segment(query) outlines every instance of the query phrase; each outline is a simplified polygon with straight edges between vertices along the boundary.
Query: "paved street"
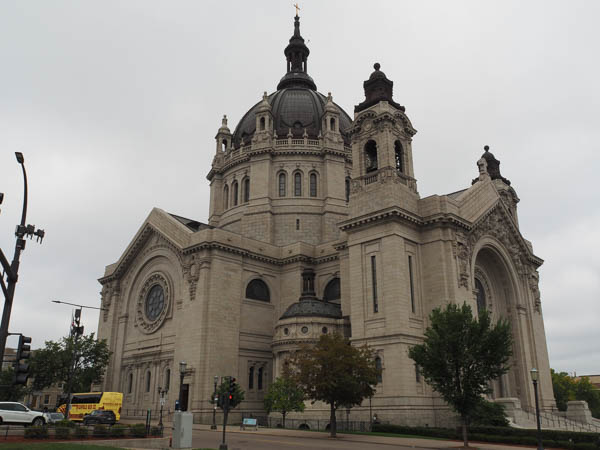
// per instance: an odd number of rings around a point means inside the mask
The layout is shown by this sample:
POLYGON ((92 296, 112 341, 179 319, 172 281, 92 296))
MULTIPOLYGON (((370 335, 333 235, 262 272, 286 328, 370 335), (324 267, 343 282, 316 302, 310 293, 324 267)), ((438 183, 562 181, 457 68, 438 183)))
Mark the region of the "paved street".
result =
MULTIPOLYGON (((227 432, 226 440, 229 450, 300 450, 304 449, 319 450, 331 450, 342 449, 346 450, 395 449, 439 449, 460 448, 463 444, 457 441, 435 440, 412 438, 404 438, 343 434, 338 434, 338 438, 334 439, 329 438, 327 434, 323 433, 293 430, 269 429, 259 429, 259 431, 239 431, 239 427, 233 427, 231 431, 227 432)), ((194 427, 193 435, 193 448, 200 448, 206 447, 218 449, 222 438, 221 430, 215 431, 207 429, 203 426, 194 427)), ((513 447, 502 445, 472 443, 470 448, 492 450, 522 449, 526 446, 513 447)))

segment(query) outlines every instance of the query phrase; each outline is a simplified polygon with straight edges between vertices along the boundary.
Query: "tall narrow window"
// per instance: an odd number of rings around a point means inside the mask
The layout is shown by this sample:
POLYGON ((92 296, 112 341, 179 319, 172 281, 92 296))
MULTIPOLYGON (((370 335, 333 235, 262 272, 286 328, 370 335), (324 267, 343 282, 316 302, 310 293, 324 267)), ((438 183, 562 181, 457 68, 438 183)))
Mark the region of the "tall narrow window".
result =
POLYGON ((310 176, 310 196, 312 197, 316 197, 317 195, 317 176, 315 173, 311 173, 310 176))
POLYGON ((370 139, 365 145, 364 149, 365 161, 366 172, 374 171, 378 169, 377 146, 376 142, 370 139))
POLYGON ((401 142, 398 140, 396 140, 394 145, 395 147, 395 161, 396 171, 399 173, 404 173, 403 156, 403 148, 401 142))
POLYGON ((476 299, 477 303, 477 307, 478 315, 480 315, 485 308, 486 310, 486 300, 485 291, 483 286, 480 280, 476 278, 475 281, 475 286, 477 291, 477 295, 476 299))
POLYGON ((151 380, 151 373, 152 372, 148 371, 146 373, 146 392, 150 392, 151 380))
POLYGON ((262 390, 263 388, 263 378, 264 368, 262 367, 261 366, 258 370, 258 379, 257 386, 258 390, 262 390))
POLYGON ((409 279, 410 292, 411 310, 414 314, 416 310, 415 305, 414 284, 413 273, 412 256, 410 254, 408 257, 409 279))
POLYGON ((371 256, 372 287, 373 305, 373 312, 376 313, 378 312, 377 285, 376 262, 376 256, 371 256))
POLYGON ((232 184, 232 206, 237 206, 238 202, 238 185, 237 181, 232 184))
POLYGON ((167 391, 170 387, 170 382, 171 372, 169 368, 167 368, 165 372, 165 380, 164 387, 167 391))
POLYGON ((421 378, 419 366, 415 364, 415 379, 417 383, 419 383, 421 382, 421 378))
POLYGON ((248 377, 248 388, 249 390, 254 389, 254 367, 250 367, 248 377))
POLYGON ((346 202, 349 202, 350 194, 350 179, 348 176, 345 181, 345 192, 346 202))
POLYGON ((331 131, 335 131, 335 118, 331 118, 330 121, 330 129, 331 131))
POLYGON ((250 183, 249 178, 245 178, 243 184, 243 193, 244 203, 245 203, 249 202, 250 194, 250 183))
POLYGON ((286 174, 284 173, 280 173, 278 182, 279 184, 278 188, 279 192, 279 197, 285 197, 286 195, 286 174))
POLYGON ((297 196, 301 196, 302 194, 302 177, 301 173, 298 172, 294 174, 294 195, 297 196))
POLYGON ((265 119, 263 116, 260 120, 260 130, 263 131, 265 130, 265 119))
POLYGON ((128 393, 130 394, 132 393, 133 385, 133 373, 129 373, 128 380, 128 393))
POLYGON ((222 141, 222 150, 224 153, 227 149, 227 141, 228 140, 224 139, 222 141))
POLYGON ((223 192, 223 206, 224 210, 227 210, 229 205, 229 189, 227 185, 225 185, 223 192))
POLYGON ((377 383, 382 383, 382 362, 380 357, 376 357, 375 360, 375 364, 377 372, 377 383))

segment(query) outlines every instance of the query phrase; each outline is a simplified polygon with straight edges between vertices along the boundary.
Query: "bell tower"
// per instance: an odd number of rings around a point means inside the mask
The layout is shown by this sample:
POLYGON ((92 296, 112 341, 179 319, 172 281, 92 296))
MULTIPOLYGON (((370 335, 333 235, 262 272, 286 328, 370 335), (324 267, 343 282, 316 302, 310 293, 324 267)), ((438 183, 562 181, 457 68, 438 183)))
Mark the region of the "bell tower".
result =
POLYGON ((375 70, 364 83, 365 100, 355 107, 354 121, 352 131, 352 144, 353 166, 350 201, 351 216, 357 216, 391 207, 399 207, 415 212, 418 196, 416 180, 414 176, 412 152, 412 138, 416 132, 405 113, 405 108, 393 100, 393 84, 380 69, 380 64, 375 63, 375 70))

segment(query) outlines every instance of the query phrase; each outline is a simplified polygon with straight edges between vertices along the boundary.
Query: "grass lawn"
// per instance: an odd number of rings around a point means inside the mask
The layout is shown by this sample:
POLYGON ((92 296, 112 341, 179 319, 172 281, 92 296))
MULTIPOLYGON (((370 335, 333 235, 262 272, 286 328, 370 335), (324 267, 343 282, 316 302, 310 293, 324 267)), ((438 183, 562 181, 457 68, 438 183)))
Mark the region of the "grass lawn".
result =
POLYGON ((71 450, 103 450, 109 449, 114 450, 119 448, 113 447, 96 445, 74 444, 64 442, 56 443, 34 443, 30 442, 10 443, 3 443, 0 439, 0 448, 3 450, 71 450))

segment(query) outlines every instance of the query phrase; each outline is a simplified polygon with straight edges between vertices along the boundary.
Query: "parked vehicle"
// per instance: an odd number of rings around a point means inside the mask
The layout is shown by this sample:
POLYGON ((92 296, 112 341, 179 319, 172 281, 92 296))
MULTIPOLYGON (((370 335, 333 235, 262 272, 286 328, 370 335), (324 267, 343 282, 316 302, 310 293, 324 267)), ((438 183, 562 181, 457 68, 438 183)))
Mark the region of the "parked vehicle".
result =
POLYGON ((103 424, 114 425, 116 422, 116 416, 112 410, 94 410, 89 414, 83 417, 83 425, 99 424, 103 424))
POLYGON ((43 414, 46 421, 46 423, 50 424, 58 422, 62 420, 64 420, 64 416, 65 415, 60 412, 46 412, 43 414))
POLYGON ((0 402, 0 424, 11 424, 32 425, 39 426, 44 425, 46 421, 42 412, 31 410, 22 404, 17 402, 0 402))
MULTIPOLYGON (((119 420, 121 411, 123 394, 119 392, 90 392, 88 393, 74 393, 71 397, 71 405, 68 420, 80 421, 93 410, 113 410, 117 421, 119 420)), ((66 409, 67 397, 61 397, 57 406, 57 410, 65 415, 66 409)))

